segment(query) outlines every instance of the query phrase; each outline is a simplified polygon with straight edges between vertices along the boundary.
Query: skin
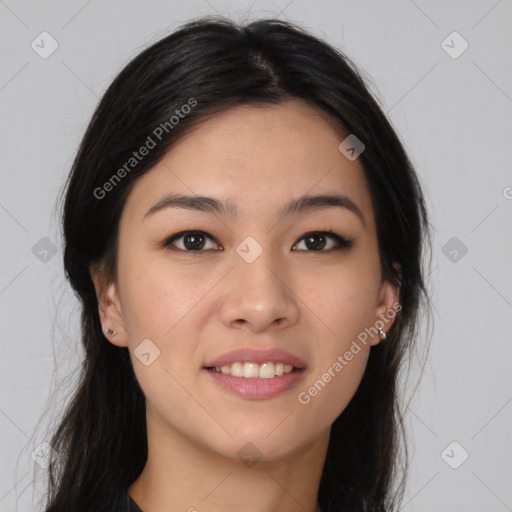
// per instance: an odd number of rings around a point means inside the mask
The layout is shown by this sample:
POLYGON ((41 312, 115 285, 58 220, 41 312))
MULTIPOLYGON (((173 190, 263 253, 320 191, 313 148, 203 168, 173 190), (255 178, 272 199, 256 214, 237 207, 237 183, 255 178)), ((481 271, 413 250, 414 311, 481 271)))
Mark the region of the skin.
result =
MULTIPOLYGON (((326 114, 297 99, 278 106, 239 106, 211 117, 169 150, 163 160, 138 180, 126 202, 120 222, 116 281, 109 282, 100 268, 92 268, 103 329, 117 329, 117 336, 108 336, 110 343, 129 349, 135 374, 146 398, 149 455, 145 469, 128 491, 144 512, 204 511, 315 511, 320 478, 328 444, 330 426, 352 398, 362 378, 371 347, 381 341, 378 335, 370 336, 357 355, 305 406, 297 400, 298 393, 306 391, 348 350, 359 333, 372 326, 398 301, 398 291, 381 278, 375 223, 370 194, 359 160, 350 161, 337 149, 344 136, 326 114), (207 361, 239 347, 277 347, 292 352, 308 363, 301 382, 275 398, 257 400, 240 398, 220 388, 202 368, 207 361), (170 207, 145 217, 147 210, 168 193, 211 196, 232 201, 240 211, 237 217, 170 207), (279 218, 278 211, 286 201, 303 195, 335 192, 349 197, 363 213, 364 222, 348 208, 330 207, 279 218), (172 235, 187 229, 204 231, 210 236, 201 252, 185 251, 182 238, 174 243, 175 251, 157 245, 172 235), (329 229, 354 242, 353 247, 331 250, 336 240, 326 239, 327 246, 319 252, 307 247, 302 237, 312 231, 329 229), (264 251, 253 263, 246 263, 235 250, 248 235, 254 238, 264 251), (145 367, 133 351, 147 338, 160 350, 160 356, 145 367), (236 453, 250 441, 262 456, 251 468, 241 462, 236 453)), ((385 332, 394 320, 383 317, 385 332)))

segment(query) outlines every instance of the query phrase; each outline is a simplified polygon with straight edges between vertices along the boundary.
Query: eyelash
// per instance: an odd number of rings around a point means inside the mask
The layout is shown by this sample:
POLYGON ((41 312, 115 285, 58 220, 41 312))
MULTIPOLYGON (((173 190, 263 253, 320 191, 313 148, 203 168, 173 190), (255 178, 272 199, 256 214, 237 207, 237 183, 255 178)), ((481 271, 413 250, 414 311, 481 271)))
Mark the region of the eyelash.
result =
MULTIPOLYGON (((353 246, 353 240, 349 240, 333 232, 333 229, 324 229, 326 230, 311 231, 304 234, 294 245, 295 246, 309 236, 315 234, 323 235, 333 240, 337 243, 337 246, 327 250, 301 250, 298 252, 323 253, 328 253, 336 250, 347 249, 353 246)), ((213 249, 202 250, 204 249, 196 250, 192 250, 182 249, 172 246, 173 242, 178 240, 189 234, 200 234, 215 242, 214 238, 209 235, 205 232, 200 230, 186 230, 172 235, 164 240, 160 245, 163 248, 170 250, 191 253, 198 253, 210 251, 213 249)))

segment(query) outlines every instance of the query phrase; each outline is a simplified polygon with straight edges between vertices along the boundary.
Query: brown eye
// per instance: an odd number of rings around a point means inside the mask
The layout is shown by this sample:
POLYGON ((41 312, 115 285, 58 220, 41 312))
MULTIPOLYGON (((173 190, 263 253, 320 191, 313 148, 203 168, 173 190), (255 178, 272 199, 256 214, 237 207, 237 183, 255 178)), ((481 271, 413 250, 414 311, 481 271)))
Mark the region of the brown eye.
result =
MULTIPOLYGON (((353 245, 353 241, 344 238, 332 232, 316 231, 318 232, 311 232, 302 237, 298 243, 294 245, 294 249, 303 242, 307 252, 327 252, 338 249, 351 247, 353 245)), ((303 248, 298 250, 304 250, 303 248)))
MULTIPOLYGON (((163 242, 162 246, 169 249, 178 250, 186 252, 204 252, 208 250, 224 250, 217 245, 212 237, 206 233, 201 231, 184 231, 174 234, 163 242)), ((292 248, 308 252, 328 252, 339 249, 352 247, 354 242, 332 232, 324 231, 316 231, 305 234, 292 248), (297 248, 302 242, 305 248, 297 248)))
POLYGON ((214 249, 218 249, 212 237, 201 231, 185 231, 173 235, 164 242, 164 247, 171 248, 188 252, 202 252, 203 250, 214 249), (214 246, 207 247, 209 240, 214 246))

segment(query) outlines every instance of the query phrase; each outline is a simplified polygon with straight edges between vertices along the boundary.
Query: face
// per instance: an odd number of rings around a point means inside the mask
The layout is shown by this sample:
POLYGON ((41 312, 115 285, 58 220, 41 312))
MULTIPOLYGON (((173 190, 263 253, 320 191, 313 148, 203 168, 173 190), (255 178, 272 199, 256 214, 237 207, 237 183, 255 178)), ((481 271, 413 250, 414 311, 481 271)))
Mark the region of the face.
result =
POLYGON ((101 287, 100 273, 93 273, 99 299, 102 327, 119 331, 109 341, 129 348, 135 374, 146 398, 148 423, 168 433, 232 458, 250 441, 265 459, 284 457, 327 436, 331 424, 351 400, 363 376, 371 347, 380 342, 377 328, 390 329, 398 295, 392 286, 382 281, 371 196, 358 160, 350 161, 337 149, 343 138, 326 115, 296 99, 278 106, 240 106, 212 117, 175 145, 161 162, 137 180, 122 213, 118 240, 117 281, 101 287))

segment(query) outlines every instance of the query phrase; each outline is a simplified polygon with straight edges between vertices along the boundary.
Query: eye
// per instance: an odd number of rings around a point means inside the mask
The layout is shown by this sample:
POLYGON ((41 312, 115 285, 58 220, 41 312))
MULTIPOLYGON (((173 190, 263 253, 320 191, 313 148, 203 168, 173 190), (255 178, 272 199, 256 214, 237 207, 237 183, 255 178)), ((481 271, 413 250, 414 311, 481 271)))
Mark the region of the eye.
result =
MULTIPOLYGON (((165 248, 187 252, 204 252, 207 250, 223 250, 223 248, 217 245, 212 237, 206 233, 198 230, 184 231, 175 234, 166 239, 161 245, 165 248), (208 247, 209 241, 212 245, 208 247)), ((353 246, 353 241, 345 238, 329 230, 323 231, 313 231, 306 234, 291 248, 296 250, 300 244, 304 243, 306 252, 327 252, 344 248, 348 248, 353 246)))
POLYGON ((329 230, 325 231, 317 231, 309 232, 300 239, 298 243, 293 246, 293 250, 303 242, 308 252, 327 252, 344 248, 348 248, 353 246, 353 241, 336 234, 329 230))
POLYGON ((182 231, 184 232, 177 233, 168 238, 162 243, 163 247, 175 249, 190 252, 203 252, 203 250, 224 250, 216 245, 211 236, 201 231, 182 231), (213 247, 207 247, 208 240, 213 243, 213 247), (174 243, 178 242, 178 244, 174 243))

